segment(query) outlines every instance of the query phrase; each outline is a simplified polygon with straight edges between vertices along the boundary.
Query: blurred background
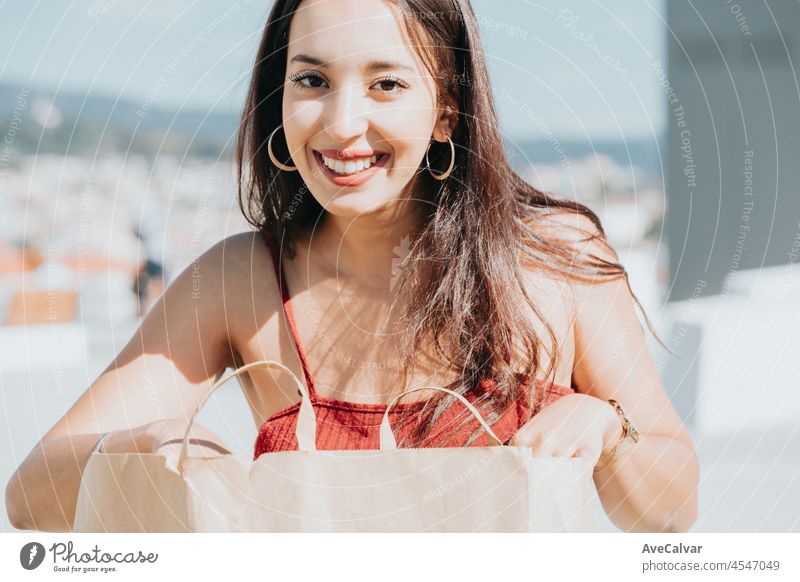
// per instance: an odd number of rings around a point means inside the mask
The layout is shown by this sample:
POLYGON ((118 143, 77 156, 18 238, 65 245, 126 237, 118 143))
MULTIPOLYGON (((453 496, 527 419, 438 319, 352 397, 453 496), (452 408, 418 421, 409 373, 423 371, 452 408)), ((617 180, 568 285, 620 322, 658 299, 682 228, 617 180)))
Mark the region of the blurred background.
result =
MULTIPOLYGON (((508 152, 517 170, 536 187, 586 203, 598 213, 646 311, 675 358, 651 341, 651 352, 675 405, 694 438, 701 464, 700 516, 692 531, 729 532, 800 532, 800 342, 800 81, 800 2, 744 0, 698 3, 676 0, 574 2, 474 0, 508 152)), ((0 479, 4 484, 33 446, 123 348, 143 316, 178 273, 221 238, 248 229, 236 205, 231 157, 236 128, 258 42, 272 2, 77 0, 68 3, 44 0, 0 4, 0 413, 5 430, 0 435, 0 479)), ((209 402, 200 419, 240 453, 251 455, 257 429, 235 382, 231 382, 209 402)), ((616 531, 597 502, 597 531, 616 531)), ((0 531, 13 531, 2 511, 0 531)))

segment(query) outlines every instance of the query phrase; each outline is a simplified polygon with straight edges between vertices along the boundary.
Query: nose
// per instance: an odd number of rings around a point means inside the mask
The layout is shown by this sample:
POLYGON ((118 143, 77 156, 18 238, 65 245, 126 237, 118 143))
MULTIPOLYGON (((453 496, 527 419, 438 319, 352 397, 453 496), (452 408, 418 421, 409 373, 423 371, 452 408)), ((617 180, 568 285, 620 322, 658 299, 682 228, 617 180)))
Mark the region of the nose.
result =
POLYGON ((339 90, 329 95, 326 100, 324 130, 331 138, 340 143, 345 143, 366 132, 368 124, 366 115, 367 109, 367 101, 361 94, 361 87, 355 83, 343 87, 339 90))

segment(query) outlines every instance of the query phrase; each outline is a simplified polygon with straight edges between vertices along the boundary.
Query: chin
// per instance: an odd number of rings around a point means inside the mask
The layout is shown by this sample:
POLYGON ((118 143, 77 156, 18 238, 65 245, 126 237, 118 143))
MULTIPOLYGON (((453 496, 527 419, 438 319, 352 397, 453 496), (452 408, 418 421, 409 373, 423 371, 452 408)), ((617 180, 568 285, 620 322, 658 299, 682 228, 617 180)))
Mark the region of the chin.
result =
POLYGON ((318 201, 329 214, 344 218, 358 218, 364 215, 374 213, 384 209, 399 198, 395 197, 379 197, 371 187, 367 190, 343 190, 334 192, 322 199, 317 198, 318 201))

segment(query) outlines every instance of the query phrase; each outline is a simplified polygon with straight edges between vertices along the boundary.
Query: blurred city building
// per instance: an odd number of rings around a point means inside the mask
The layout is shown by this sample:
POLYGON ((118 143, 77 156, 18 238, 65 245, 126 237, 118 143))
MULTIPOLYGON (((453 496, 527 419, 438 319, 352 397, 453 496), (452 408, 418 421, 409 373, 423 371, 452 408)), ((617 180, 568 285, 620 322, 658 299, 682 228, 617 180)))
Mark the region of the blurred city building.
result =
POLYGON ((669 240, 671 279, 668 294, 671 300, 691 299, 698 283, 705 284, 703 295, 729 292, 725 284, 729 274, 737 271, 797 262, 800 230, 800 87, 798 79, 800 56, 800 3, 779 1, 695 2, 679 0, 667 2, 668 58, 661 81, 667 104, 667 232, 669 240))

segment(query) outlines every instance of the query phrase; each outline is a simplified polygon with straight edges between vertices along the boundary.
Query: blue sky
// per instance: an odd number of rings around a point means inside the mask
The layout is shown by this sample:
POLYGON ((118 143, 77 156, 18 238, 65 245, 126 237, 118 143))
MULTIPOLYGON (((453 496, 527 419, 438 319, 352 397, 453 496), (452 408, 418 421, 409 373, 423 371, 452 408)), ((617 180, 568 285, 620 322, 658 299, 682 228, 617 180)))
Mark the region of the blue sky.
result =
MULTIPOLYGON (((0 79, 26 86, 81 93, 90 92, 171 108, 184 107, 236 111, 240 108, 262 27, 273 2, 254 0, 224 3, 207 0, 161 2, 122 0, 34 0, 0 3, 0 79)), ((573 1, 471 0, 481 29, 503 131, 513 139, 543 139, 549 131, 559 139, 636 139, 657 136, 664 127, 664 103, 652 64, 657 60, 664 62, 666 31, 663 0, 583 2, 573 1)))

